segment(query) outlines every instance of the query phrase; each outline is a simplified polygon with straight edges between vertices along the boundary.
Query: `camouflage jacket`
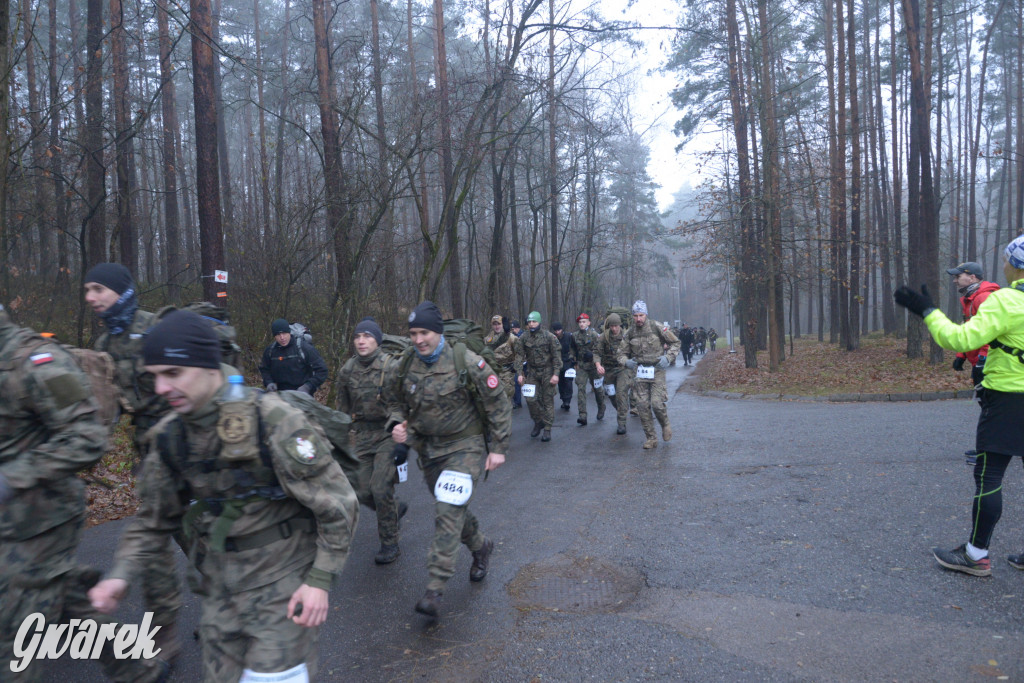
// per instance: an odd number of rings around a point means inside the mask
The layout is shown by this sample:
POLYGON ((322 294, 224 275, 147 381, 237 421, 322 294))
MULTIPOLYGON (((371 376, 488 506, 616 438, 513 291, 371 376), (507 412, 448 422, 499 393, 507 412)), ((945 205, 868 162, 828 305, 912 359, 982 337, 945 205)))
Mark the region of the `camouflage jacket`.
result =
POLYGON ((485 337, 484 341, 487 346, 491 348, 494 353, 495 359, 499 366, 503 368, 507 368, 513 365, 515 361, 514 336, 509 333, 503 333, 497 336, 493 332, 485 337))
POLYGON ((656 364, 660 356, 665 355, 670 363, 675 359, 680 350, 680 340, 670 331, 662 330, 660 324, 649 318, 641 328, 634 326, 624 333, 622 343, 619 349, 618 358, 619 363, 623 365, 627 359, 631 359, 642 365, 652 366, 656 364), (668 345, 667 351, 664 346, 668 345))
POLYGON ((145 370, 141 355, 145 332, 155 324, 154 314, 138 309, 131 324, 122 334, 114 335, 105 330, 92 346, 95 350, 107 352, 113 357, 116 369, 116 380, 135 417, 160 418, 171 410, 167 403, 155 393, 155 381, 153 375, 145 370))
POLYGON ((620 367, 618 356, 623 337, 622 333, 613 337, 610 330, 606 330, 600 335, 596 345, 595 355, 599 358, 602 365, 606 371, 614 370, 620 367))
POLYGON ((571 344, 572 352, 577 364, 584 369, 590 369, 594 367, 596 361, 600 361, 597 345, 600 338, 599 334, 590 327, 586 330, 578 330, 571 335, 571 344), (584 354, 588 352, 592 353, 594 357, 590 362, 584 360, 584 354))
POLYGON ((446 343, 437 361, 428 366, 414 353, 407 374, 396 390, 395 420, 408 420, 408 427, 414 440, 427 439, 436 444, 461 438, 479 428, 478 434, 487 432, 490 452, 503 454, 507 452, 511 428, 511 403, 500 382, 480 356, 467 349, 465 353, 466 386, 460 385, 452 344, 446 343), (473 382, 475 389, 470 389, 468 382, 473 382), (482 416, 486 424, 480 424, 482 416), (479 410, 476 401, 480 402, 479 410))
POLYGON ((515 342, 515 362, 517 374, 524 374, 523 363, 527 364, 530 375, 537 377, 548 377, 560 374, 562 368, 561 343, 555 335, 547 330, 539 328, 535 331, 526 330, 515 342))
POLYGON ((29 329, 16 326, 5 311, 0 307, 0 464, 0 472, 16 492, 7 504, 0 506, 0 541, 24 540, 84 515, 84 485, 75 473, 100 460, 107 446, 107 431, 97 418, 89 381, 71 356, 57 344, 46 341, 29 329))
MULTIPOLYGON (((168 535, 182 530, 189 559, 205 580, 231 593, 263 587, 294 571, 306 568, 305 584, 329 590, 333 578, 341 572, 347 558, 358 515, 357 497, 336 461, 332 458, 330 445, 320 428, 274 394, 263 394, 253 408, 259 414, 241 430, 230 431, 227 423, 220 425, 222 391, 206 405, 186 415, 170 414, 150 430, 150 447, 141 473, 139 511, 123 534, 109 576, 130 581, 163 546, 168 535), (225 511, 234 505, 239 516, 229 523, 224 551, 214 547, 218 528, 223 528, 225 511), (226 451, 240 443, 257 443, 244 459, 225 462, 226 451)), ((222 365, 225 374, 233 374, 233 369, 222 365)))
POLYGON ((352 419, 354 429, 364 429, 368 423, 379 423, 379 428, 383 431, 385 423, 391 415, 391 407, 394 403, 393 392, 397 379, 400 360, 378 349, 367 360, 354 355, 342 368, 337 377, 337 388, 336 409, 349 415, 352 419))

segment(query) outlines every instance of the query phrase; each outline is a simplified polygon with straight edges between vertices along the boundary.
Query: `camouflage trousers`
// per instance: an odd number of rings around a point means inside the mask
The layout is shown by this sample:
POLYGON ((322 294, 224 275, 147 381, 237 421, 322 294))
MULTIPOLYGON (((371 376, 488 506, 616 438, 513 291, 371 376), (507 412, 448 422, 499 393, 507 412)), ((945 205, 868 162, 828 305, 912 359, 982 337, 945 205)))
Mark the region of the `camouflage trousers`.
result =
POLYGON ((515 393, 516 379, 516 375, 514 371, 502 369, 499 374, 500 379, 507 396, 511 401, 513 398, 515 393))
POLYGON ((453 576, 460 544, 467 546, 472 553, 483 547, 485 538, 479 528, 478 520, 468 507, 476 492, 486 460, 486 445, 483 436, 472 436, 435 447, 426 442, 417 461, 423 473, 425 482, 432 496, 439 476, 446 470, 467 474, 472 477, 473 491, 469 501, 462 505, 455 505, 435 500, 435 533, 428 555, 428 567, 429 579, 426 590, 443 591, 447 581, 453 576))
MULTIPOLYGON (((173 545, 169 538, 161 551, 148 560, 140 578, 144 606, 147 611, 153 612, 153 625, 172 626, 176 623, 178 613, 182 605, 180 582, 173 545)), ((147 431, 159 421, 159 417, 137 416, 135 420, 135 447, 141 464, 149 445, 144 440, 147 431)), ((136 473, 137 481, 141 476, 141 467, 136 473)))
MULTIPOLYGON (((80 517, 24 541, 0 541, 0 681, 42 681, 47 668, 47 661, 35 660, 21 673, 13 673, 10 668, 18 631, 25 618, 34 613, 41 613, 47 624, 69 624, 71 619, 93 619, 98 625, 118 623, 113 619, 94 610, 86 592, 100 579, 100 572, 75 565, 75 553, 84 520, 80 517)), ((100 663, 108 677, 115 681, 138 682, 157 681, 164 671, 157 660, 117 660, 109 640, 100 653, 100 663)))
MULTIPOLYGON (((577 374, 575 381, 577 388, 577 401, 579 417, 583 419, 587 419, 587 393, 588 387, 593 388, 593 381, 601 377, 597 372, 596 367, 592 366, 586 367, 582 364, 577 367, 577 374)), ((598 408, 599 414, 603 415, 605 408, 605 395, 603 390, 595 389, 593 391, 598 408)))
POLYGON ((199 631, 202 649, 203 679, 204 683, 237 683, 245 669, 260 673, 283 672, 302 664, 307 665, 310 681, 316 677, 319 656, 318 645, 319 628, 304 628, 286 617, 291 595, 302 585, 310 566, 302 566, 270 584, 246 591, 229 593, 221 586, 213 586, 202 599, 199 631))
POLYGON ((399 522, 395 492, 395 483, 397 479, 397 470, 391 453, 394 443, 388 433, 383 430, 373 430, 357 431, 353 430, 352 435, 353 452, 359 460, 355 480, 352 484, 360 503, 376 512, 379 539, 382 545, 393 545, 399 542, 399 522))
POLYGON ((540 376, 531 375, 524 377, 524 385, 532 384, 536 386, 535 397, 525 397, 531 418, 536 423, 541 423, 547 429, 552 429, 554 417, 554 397, 557 390, 557 385, 550 385, 551 374, 540 376))
POLYGON ((619 367, 606 371, 604 378, 604 386, 603 393, 607 394, 610 386, 615 387, 615 394, 609 397, 617 412, 617 426, 625 428, 627 424, 629 405, 629 390, 630 384, 628 370, 619 367))
POLYGON ((648 440, 657 436, 654 425, 654 417, 662 427, 669 424, 666 402, 667 402, 667 390, 664 370, 657 370, 653 381, 639 381, 634 382, 638 410, 642 426, 648 440))

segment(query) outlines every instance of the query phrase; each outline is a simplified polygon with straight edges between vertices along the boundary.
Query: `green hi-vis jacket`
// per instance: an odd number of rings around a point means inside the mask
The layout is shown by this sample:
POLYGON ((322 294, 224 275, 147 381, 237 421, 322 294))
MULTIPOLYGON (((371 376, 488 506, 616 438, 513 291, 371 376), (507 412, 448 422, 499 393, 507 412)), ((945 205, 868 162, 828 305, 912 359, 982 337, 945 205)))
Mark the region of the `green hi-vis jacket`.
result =
MULTIPOLYGON (((1000 289, 990 294, 970 320, 960 325, 953 323, 938 308, 929 313, 924 320, 935 341, 944 348, 960 352, 970 351, 996 340, 1009 347, 1024 349, 1024 291, 1013 289, 1019 285, 1024 285, 1024 279, 1012 282, 1010 287, 1000 289)), ((990 349, 984 368, 983 387, 997 391, 1024 393, 1024 365, 1015 355, 999 349, 990 349)))

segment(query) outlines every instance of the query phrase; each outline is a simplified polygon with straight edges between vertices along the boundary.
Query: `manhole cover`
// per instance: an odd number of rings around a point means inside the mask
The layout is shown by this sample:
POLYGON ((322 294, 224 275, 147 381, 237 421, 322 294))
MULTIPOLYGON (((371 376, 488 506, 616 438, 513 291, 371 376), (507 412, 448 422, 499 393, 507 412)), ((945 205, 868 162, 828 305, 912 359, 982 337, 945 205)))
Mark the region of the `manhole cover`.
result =
POLYGON ((571 557, 560 555, 524 567, 508 585, 508 590, 516 607, 520 609, 542 609, 578 613, 619 611, 633 601, 645 584, 644 577, 639 571, 614 565, 591 557, 571 557))

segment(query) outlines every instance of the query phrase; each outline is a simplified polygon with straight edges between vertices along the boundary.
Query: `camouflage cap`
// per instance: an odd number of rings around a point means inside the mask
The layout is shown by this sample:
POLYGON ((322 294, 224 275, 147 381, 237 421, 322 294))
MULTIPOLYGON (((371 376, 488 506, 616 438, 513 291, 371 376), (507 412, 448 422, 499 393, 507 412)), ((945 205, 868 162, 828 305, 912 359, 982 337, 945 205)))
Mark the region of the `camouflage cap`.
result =
POLYGON ((606 317, 605 324, 606 327, 615 326, 621 326, 622 322, 620 316, 616 313, 611 313, 606 317))

